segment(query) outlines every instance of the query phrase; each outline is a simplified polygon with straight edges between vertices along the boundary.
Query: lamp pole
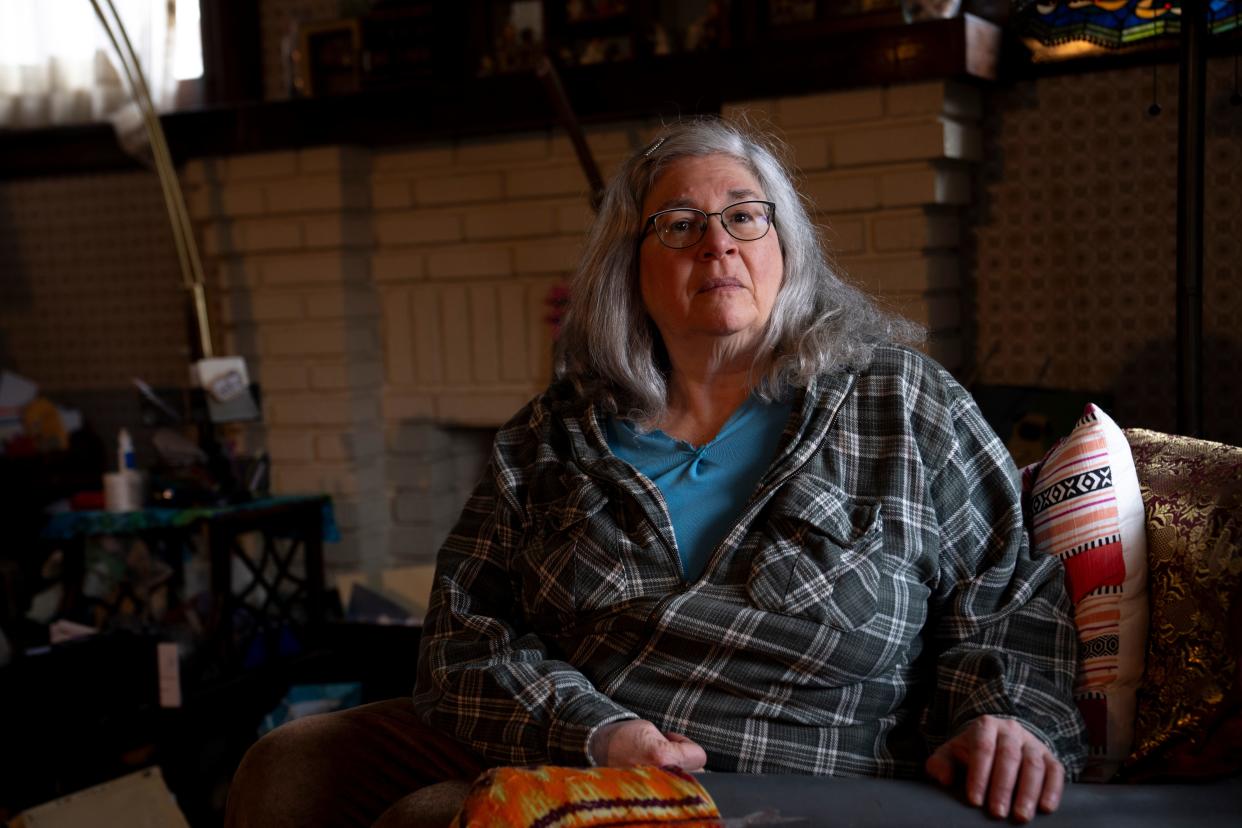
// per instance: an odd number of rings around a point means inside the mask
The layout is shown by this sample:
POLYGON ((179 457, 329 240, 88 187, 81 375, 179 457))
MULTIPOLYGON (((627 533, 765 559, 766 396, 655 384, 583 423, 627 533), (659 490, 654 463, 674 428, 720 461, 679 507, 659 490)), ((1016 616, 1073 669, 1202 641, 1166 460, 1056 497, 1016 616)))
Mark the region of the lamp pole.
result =
POLYGON ((1203 415, 1202 359, 1203 351, 1203 238, 1207 20, 1203 0, 1182 0, 1179 75, 1178 189, 1177 196, 1177 341, 1178 345, 1177 388, 1177 429, 1179 434, 1202 437, 1203 415))
POLYGON ((190 294, 198 342, 192 342, 192 349, 198 357, 209 358, 214 356, 202 263, 194 237, 193 230, 171 155, 139 60, 113 0, 89 0, 115 52, 120 70, 127 80, 135 103, 141 113, 152 153, 152 159, 163 193, 185 285, 190 294))

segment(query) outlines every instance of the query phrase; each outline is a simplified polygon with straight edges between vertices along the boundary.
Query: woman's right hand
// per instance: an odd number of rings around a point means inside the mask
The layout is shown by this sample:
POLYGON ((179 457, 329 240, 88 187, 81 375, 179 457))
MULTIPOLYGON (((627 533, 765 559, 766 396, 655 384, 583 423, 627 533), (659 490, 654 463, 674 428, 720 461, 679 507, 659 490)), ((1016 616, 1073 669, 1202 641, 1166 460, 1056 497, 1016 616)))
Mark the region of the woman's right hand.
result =
POLYGON ((626 720, 605 725, 592 736, 589 748, 590 753, 597 765, 619 767, 642 765, 675 766, 687 771, 698 771, 704 768, 707 758, 704 749, 686 737, 679 734, 663 734, 651 722, 644 720, 626 720))

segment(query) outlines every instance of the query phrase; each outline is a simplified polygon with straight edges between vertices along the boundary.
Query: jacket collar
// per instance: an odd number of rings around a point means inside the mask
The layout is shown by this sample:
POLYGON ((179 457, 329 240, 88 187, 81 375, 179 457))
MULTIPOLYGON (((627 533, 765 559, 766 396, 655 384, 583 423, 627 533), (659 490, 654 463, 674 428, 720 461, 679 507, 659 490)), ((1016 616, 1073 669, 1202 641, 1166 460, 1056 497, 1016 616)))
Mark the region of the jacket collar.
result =
MULTIPOLYGON (((846 370, 814 378, 805 389, 796 389, 794 404, 774 461, 761 480, 761 484, 780 477, 802 465, 818 448, 830 427, 836 413, 854 386, 856 374, 846 370)), ((571 457, 587 471, 610 476, 626 473, 626 466, 609 449, 603 430, 605 414, 601 407, 560 396, 554 407, 569 443, 571 457)))

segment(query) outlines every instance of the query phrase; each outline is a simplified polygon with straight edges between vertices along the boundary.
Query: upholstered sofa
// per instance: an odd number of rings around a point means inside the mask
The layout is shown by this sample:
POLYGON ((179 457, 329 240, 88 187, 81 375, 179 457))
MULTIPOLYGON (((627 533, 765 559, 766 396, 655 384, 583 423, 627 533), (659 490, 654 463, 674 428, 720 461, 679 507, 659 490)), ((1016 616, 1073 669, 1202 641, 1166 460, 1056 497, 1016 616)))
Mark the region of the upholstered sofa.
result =
MULTIPOLYGON (((1123 760, 1107 765, 1111 781, 1069 784, 1057 813, 1037 816, 1035 824, 1053 826, 1150 825, 1242 825, 1242 596, 1242 448, 1143 430, 1126 430, 1121 445, 1129 448, 1141 495, 1141 522, 1146 541, 1145 648, 1133 706, 1133 728, 1123 760)), ((997 822, 931 782, 706 773, 698 777, 729 825, 867 826, 872 825, 957 826, 997 822)), ((465 785, 446 784, 419 793, 421 816, 427 825, 445 824, 465 795, 465 785)), ((1038 495, 1040 468, 1031 468, 1027 474, 1038 495)), ((1078 424, 1095 427, 1095 414, 1078 424)))
MULTIPOLYGON (((1112 781, 1069 785, 1058 813, 1037 817, 1038 824, 1051 826, 1150 825, 1242 825, 1242 537, 1242 448, 1142 430, 1125 430, 1141 492, 1146 543, 1146 596, 1149 615, 1143 668, 1137 689, 1132 746, 1112 781)), ((782 817, 801 817, 807 825, 976 825, 994 820, 927 783, 905 781, 706 775, 702 782, 727 818, 779 810, 782 817)))

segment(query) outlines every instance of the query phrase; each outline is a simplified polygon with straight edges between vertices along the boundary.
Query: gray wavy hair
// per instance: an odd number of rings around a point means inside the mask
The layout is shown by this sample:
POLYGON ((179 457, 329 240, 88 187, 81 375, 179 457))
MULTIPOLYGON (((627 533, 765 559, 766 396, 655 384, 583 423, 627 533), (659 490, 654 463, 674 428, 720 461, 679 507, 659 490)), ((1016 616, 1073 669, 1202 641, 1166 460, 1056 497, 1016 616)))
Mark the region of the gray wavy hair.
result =
POLYGON ((670 126, 656 141, 623 164, 606 189, 579 264, 571 279, 569 308, 557 343, 556 377, 570 381, 582 397, 636 422, 657 422, 666 411, 670 365, 660 334, 644 308, 639 285, 638 238, 643 226, 642 203, 663 171, 680 158, 722 154, 738 160, 754 175, 767 198, 776 204, 774 214, 784 265, 783 279, 752 367, 755 391, 765 399, 773 399, 784 387, 806 387, 815 376, 845 368, 860 370, 866 366, 875 347, 885 342, 921 342, 922 328, 879 308, 868 296, 839 278, 821 244, 807 205, 793 184, 786 146, 778 139, 747 124, 702 117, 670 126))

